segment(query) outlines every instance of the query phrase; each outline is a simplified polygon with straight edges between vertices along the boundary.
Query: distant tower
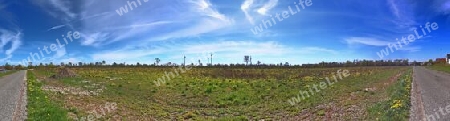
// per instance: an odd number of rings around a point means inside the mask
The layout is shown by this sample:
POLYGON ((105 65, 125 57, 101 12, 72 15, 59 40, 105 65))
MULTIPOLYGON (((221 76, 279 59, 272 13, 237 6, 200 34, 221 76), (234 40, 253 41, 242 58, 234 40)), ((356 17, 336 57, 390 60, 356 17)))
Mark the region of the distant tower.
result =
POLYGON ((186 60, 186 56, 184 56, 184 60, 183 65, 184 67, 186 65, 185 58, 186 60))

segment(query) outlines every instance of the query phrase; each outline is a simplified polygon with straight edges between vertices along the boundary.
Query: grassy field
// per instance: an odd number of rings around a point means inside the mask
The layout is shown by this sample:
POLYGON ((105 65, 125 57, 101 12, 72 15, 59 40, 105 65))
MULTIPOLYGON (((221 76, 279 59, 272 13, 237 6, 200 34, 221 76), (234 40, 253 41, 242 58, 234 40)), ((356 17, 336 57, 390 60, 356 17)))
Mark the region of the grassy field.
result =
POLYGON ((61 103, 64 110, 59 110, 63 112, 68 111, 67 115, 71 119, 85 119, 108 120, 112 119, 125 120, 258 120, 262 119, 271 120, 314 120, 331 119, 354 120, 389 120, 391 116, 398 117, 394 119, 407 120, 408 99, 401 96, 409 95, 408 86, 409 81, 401 81, 410 77, 411 67, 362 67, 340 68, 250 68, 246 69, 240 68, 198 68, 194 67, 190 70, 178 71, 179 75, 172 76, 159 86, 154 82, 170 72, 176 73, 173 68, 165 67, 76 67, 71 69, 80 76, 74 78, 54 79, 49 77, 57 72, 57 68, 40 68, 33 71, 37 78, 45 84, 41 87, 51 100, 61 103), (337 70, 348 70, 350 75, 327 87, 294 105, 289 104, 288 100, 299 95, 299 91, 307 91, 315 84, 319 84, 337 73, 337 70), (383 113, 386 109, 391 110, 388 114, 383 113))
POLYGON ((450 73, 450 66, 446 65, 437 65, 433 66, 428 66, 429 69, 431 69, 445 72, 450 73))
POLYGON ((1 77, 12 74, 18 71, 8 71, 6 72, 0 72, 0 77, 1 77))

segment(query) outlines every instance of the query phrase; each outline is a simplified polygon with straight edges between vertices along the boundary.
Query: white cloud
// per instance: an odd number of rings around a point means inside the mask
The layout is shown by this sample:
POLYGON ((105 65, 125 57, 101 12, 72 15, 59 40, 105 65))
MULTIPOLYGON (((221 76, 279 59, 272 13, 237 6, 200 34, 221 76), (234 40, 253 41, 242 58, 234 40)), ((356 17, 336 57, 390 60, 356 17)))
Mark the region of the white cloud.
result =
POLYGON ((400 18, 401 17, 400 12, 398 8, 395 0, 388 0, 388 5, 389 3, 392 13, 398 18, 400 18))
POLYGON ((121 1, 114 1, 100 0, 98 1, 84 2, 81 13, 80 12, 82 26, 80 32, 86 35, 84 39, 81 40, 82 45, 93 46, 97 46, 110 44, 114 42, 126 40, 131 41, 156 41, 174 38, 190 37, 212 32, 226 27, 233 24, 233 20, 216 10, 212 4, 207 0, 176 1, 172 4, 166 4, 159 0, 147 2, 129 11, 123 17, 109 11, 114 11, 125 5, 128 5, 127 2, 121 1), (170 30, 162 30, 164 31, 154 30, 157 28, 170 28, 170 30), (177 6, 181 4, 184 6, 177 6), (135 38, 132 40, 129 38, 135 38))
POLYGON ((268 2, 262 7, 257 10, 257 12, 261 14, 262 15, 266 15, 266 13, 276 6, 278 4, 278 0, 271 0, 268 2))
POLYGON ((193 8, 198 10, 196 11, 204 15, 205 16, 213 17, 214 18, 224 21, 228 21, 228 18, 224 15, 220 13, 212 7, 212 4, 207 0, 193 0, 195 1, 190 1, 195 5, 197 6, 193 6, 193 8))
POLYGON ((253 25, 254 25, 255 21, 256 21, 265 17, 270 10, 276 7, 278 3, 278 0, 273 0, 263 1, 263 3, 255 1, 256 0, 245 0, 241 5, 241 9, 244 14, 246 19, 253 25), (262 15, 264 16, 261 16, 262 15))
POLYGON ((250 55, 263 61, 268 62, 278 62, 282 60, 276 58, 279 58, 295 55, 298 56, 302 56, 315 55, 319 53, 322 55, 335 55, 339 53, 334 50, 317 47, 303 47, 295 48, 284 45, 274 41, 265 41, 261 42, 257 41, 213 41, 215 42, 182 44, 164 44, 164 46, 153 46, 149 48, 137 47, 128 47, 117 50, 106 51, 95 53, 90 55, 94 61, 106 60, 108 62, 122 62, 133 63, 138 62, 145 63, 153 63, 153 59, 158 57, 165 62, 169 61, 174 62, 181 63, 182 57, 184 56, 188 57, 189 63, 193 60, 197 61, 199 59, 206 63, 209 53, 214 53, 215 62, 241 62, 241 58, 245 55, 250 55))
POLYGON ((77 14, 70 9, 74 6, 74 5, 73 1, 59 0, 32 0, 31 2, 40 7, 44 9, 44 11, 49 12, 47 13, 56 18, 58 18, 64 20, 64 22, 68 22, 76 18, 77 16, 77 14))
POLYGON ((63 58, 65 59, 60 59, 61 62, 66 62, 64 63, 72 62, 74 64, 78 64, 78 62, 82 62, 83 61, 77 58, 63 58))
POLYGON ((67 26, 65 25, 59 25, 55 26, 47 30, 47 31, 54 30, 67 26))
POLYGON ((49 1, 54 7, 58 9, 65 14, 71 18, 75 18, 76 16, 76 14, 71 11, 70 8, 71 6, 69 5, 73 4, 69 2, 71 1, 61 0, 49 0, 49 1))
POLYGON ((414 11, 414 4, 409 2, 406 0, 388 0, 387 3, 389 6, 391 11, 395 18, 391 19, 392 23, 396 25, 398 29, 403 30, 411 27, 417 25, 417 21, 416 23, 415 18, 414 12, 410 12, 413 11, 414 11))
POLYGON ((61 47, 63 48, 58 48, 56 51, 56 52, 53 57, 53 59, 59 59, 64 56, 66 55, 66 51, 65 47, 61 47))
POLYGON ((156 41, 165 40, 173 38, 192 37, 199 36, 197 35, 209 33, 216 30, 222 29, 229 26, 233 24, 232 22, 228 21, 219 21, 212 19, 204 19, 202 20, 201 20, 193 26, 173 32, 154 38, 152 37, 149 39, 147 40, 152 41, 156 41))
POLYGON ((94 45, 98 43, 98 42, 102 42, 106 40, 106 37, 109 35, 106 33, 88 33, 88 35, 82 34, 82 35, 84 39, 81 44, 84 45, 94 45))
POLYGON ((127 26, 122 27, 119 29, 129 29, 129 31, 119 35, 112 40, 111 42, 119 41, 126 38, 132 37, 134 35, 139 34, 145 32, 150 29, 153 28, 157 28, 155 27, 163 25, 173 23, 172 21, 156 21, 158 22, 144 23, 138 23, 127 26))
POLYGON ((243 4, 241 5, 241 9, 244 13, 248 21, 252 24, 254 24, 254 21, 252 16, 250 15, 248 10, 249 10, 252 5, 254 1, 252 0, 245 0, 243 4))
POLYGON ((421 50, 421 47, 417 46, 404 46, 398 49, 402 51, 413 52, 417 52, 421 50))
POLYGON ((32 2, 43 8, 51 15, 55 17, 59 17, 63 18, 63 25, 55 26, 49 29, 50 30, 66 27, 77 30, 84 36, 80 39, 81 45, 98 47, 116 42, 125 40, 136 43, 140 41, 160 41, 174 38, 195 37, 203 34, 216 32, 223 33, 218 30, 224 30, 228 27, 234 25, 234 20, 218 11, 215 6, 208 0, 199 0, 177 1, 168 3, 164 0, 157 0, 146 2, 141 1, 141 5, 137 4, 137 7, 133 6, 133 10, 130 9, 127 1, 120 1, 98 0, 94 1, 82 0, 79 5, 75 5, 71 2, 59 0, 37 0, 32 2), (115 10, 119 9, 127 5, 130 11, 122 16, 117 15, 115 10), (78 6, 79 10, 75 11, 73 6, 78 6), (161 30, 156 30, 156 28, 165 28, 161 30), (81 26, 73 25, 76 23, 81 26))
POLYGON ((0 59, 2 61, 8 60, 9 59, 13 57, 13 55, 12 55, 22 44, 22 40, 21 42, 22 37, 22 33, 20 32, 15 32, 7 30, 1 29, 0 30, 0 53, 4 53, 6 56, 6 58, 0 59), (10 48, 6 48, 4 47, 8 44, 11 44, 11 46, 10 48), (2 51, 5 50, 6 49, 6 51, 2 51))
POLYGON ((432 6, 435 11, 439 14, 443 14, 445 15, 450 14, 450 1, 446 0, 434 0, 433 2, 433 6, 432 6))
POLYGON ((382 41, 375 38, 365 37, 349 37, 351 38, 347 38, 343 39, 345 40, 347 44, 351 45, 358 44, 374 46, 386 46, 391 42, 387 41, 382 41))

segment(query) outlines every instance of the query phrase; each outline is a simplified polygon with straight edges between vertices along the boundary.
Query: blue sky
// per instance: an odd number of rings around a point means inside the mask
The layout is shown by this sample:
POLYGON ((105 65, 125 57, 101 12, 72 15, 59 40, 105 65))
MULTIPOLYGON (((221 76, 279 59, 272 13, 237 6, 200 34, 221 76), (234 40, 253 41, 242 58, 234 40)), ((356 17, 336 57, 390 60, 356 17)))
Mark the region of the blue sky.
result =
POLYGON ((450 1, 446 0, 386 0, 368 1, 346 0, 327 1, 323 0, 311 0, 310 6, 301 7, 299 0, 252 0, 234 1, 212 0, 148 0, 130 1, 120 0, 81 0, 77 1, 57 0, 22 0, 14 1, 0 0, 0 64, 8 63, 17 64, 30 57, 30 53, 39 53, 45 48, 57 43, 57 38, 65 47, 55 46, 56 50, 47 52, 43 51, 39 59, 31 60, 34 64, 53 62, 91 62, 104 60, 108 63, 116 62, 137 63, 154 63, 155 58, 160 58, 162 63, 172 62, 177 63, 182 63, 185 54, 188 62, 198 63, 199 58, 204 64, 208 61, 206 53, 213 53, 213 63, 243 63, 243 55, 251 55, 254 64, 258 60, 264 63, 272 63, 289 62, 294 64, 313 63, 324 61, 343 61, 357 59, 380 59, 376 53, 386 48, 388 43, 397 43, 396 39, 414 33, 413 28, 419 28, 429 22, 436 22, 440 29, 434 30, 421 39, 414 41, 383 58, 388 59, 407 58, 421 61, 438 57, 444 57, 446 53, 450 53, 449 43, 450 1), (254 35, 251 30, 274 17, 276 24, 254 35), (295 10, 296 4, 301 9, 298 13, 289 16, 282 21, 277 20, 276 15, 288 11, 290 7, 295 10), (76 32, 80 33, 80 37, 64 43, 64 38, 68 39, 69 31, 72 35, 76 32), (129 12, 120 14, 116 11, 127 6, 129 12), (134 2, 138 5, 128 5, 128 2, 134 2))

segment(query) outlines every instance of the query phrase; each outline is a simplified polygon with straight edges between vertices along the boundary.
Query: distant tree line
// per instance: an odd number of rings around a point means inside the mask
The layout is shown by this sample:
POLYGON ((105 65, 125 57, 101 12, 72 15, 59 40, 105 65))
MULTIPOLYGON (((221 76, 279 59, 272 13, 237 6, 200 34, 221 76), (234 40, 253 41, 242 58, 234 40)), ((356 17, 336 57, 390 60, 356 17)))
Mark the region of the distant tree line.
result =
POLYGON ((212 64, 212 53, 211 56, 211 61, 208 61, 208 63, 204 64, 198 59, 198 63, 194 63, 186 64, 185 56, 182 64, 180 64, 169 62, 161 64, 161 58, 155 58, 155 62, 153 64, 149 64, 139 63, 139 62, 131 64, 123 62, 121 63, 114 62, 110 64, 107 64, 106 61, 92 62, 87 63, 85 62, 80 62, 76 63, 70 62, 62 62, 58 65, 56 65, 52 62, 46 63, 40 63, 37 65, 33 66, 32 62, 28 62, 29 67, 25 67, 21 65, 14 66, 6 63, 3 68, 9 70, 18 69, 16 70, 27 69, 31 69, 35 67, 55 67, 59 66, 78 67, 163 67, 182 66, 186 66, 209 67, 253 67, 257 68, 268 67, 303 67, 307 68, 328 67, 345 67, 368 66, 419 66, 430 65, 434 63, 431 59, 427 62, 411 62, 407 59, 383 60, 358 60, 356 59, 352 61, 340 62, 323 62, 312 64, 293 65, 288 62, 282 62, 275 64, 266 64, 259 61, 255 63, 252 62, 252 57, 248 55, 244 56, 244 63, 228 64, 222 64, 218 63, 216 64, 212 64))
POLYGON ((345 67, 364 66, 419 66, 426 65, 429 63, 427 62, 419 62, 415 61, 411 62, 407 59, 403 59, 387 60, 356 60, 356 59, 352 61, 340 62, 321 62, 317 64, 302 64, 302 67, 345 67))

